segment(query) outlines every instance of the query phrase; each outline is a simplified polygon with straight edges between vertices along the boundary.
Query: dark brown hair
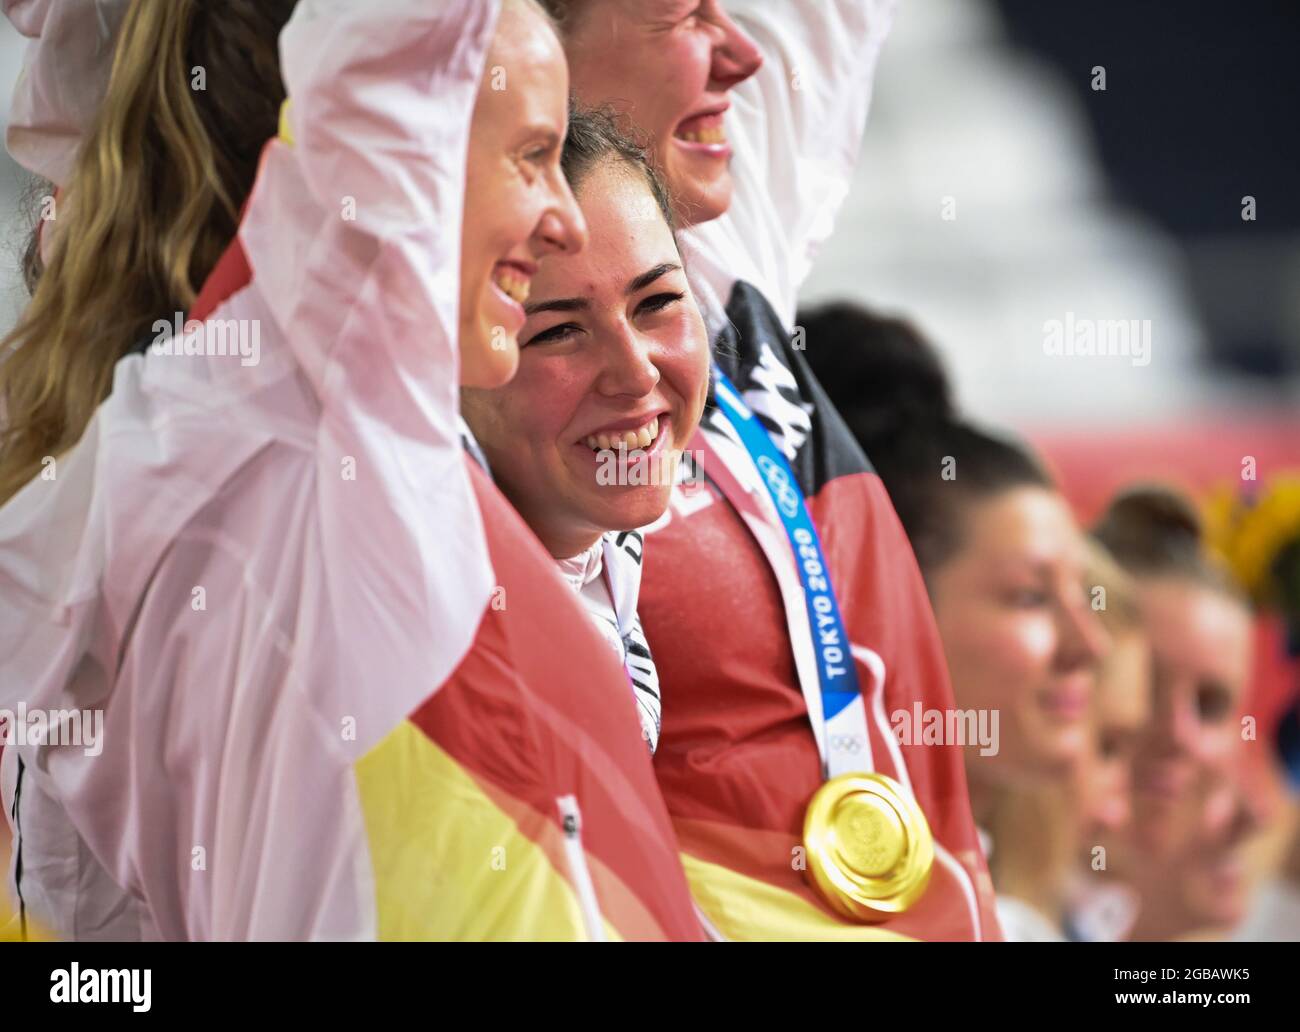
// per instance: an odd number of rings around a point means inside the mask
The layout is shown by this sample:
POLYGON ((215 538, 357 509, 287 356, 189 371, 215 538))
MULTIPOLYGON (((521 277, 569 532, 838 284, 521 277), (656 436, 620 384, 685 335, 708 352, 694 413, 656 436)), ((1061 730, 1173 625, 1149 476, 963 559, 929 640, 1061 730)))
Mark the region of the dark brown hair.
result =
POLYGON ((568 129, 562 155, 562 167, 571 188, 576 195, 584 179, 603 162, 612 160, 621 162, 643 179, 670 230, 675 229, 671 200, 663 181, 650 162, 646 149, 621 129, 619 117, 610 108, 583 108, 573 103, 570 108, 568 129))
POLYGON ((1029 450, 1013 440, 981 430, 957 414, 946 372, 934 349, 909 321, 879 315, 856 304, 841 302, 798 313, 797 324, 803 329, 808 362, 883 481, 927 579, 961 548, 967 506, 1013 488, 1031 486, 1055 490, 1053 479, 1029 450), (945 466, 955 471, 953 479, 944 479, 945 466))

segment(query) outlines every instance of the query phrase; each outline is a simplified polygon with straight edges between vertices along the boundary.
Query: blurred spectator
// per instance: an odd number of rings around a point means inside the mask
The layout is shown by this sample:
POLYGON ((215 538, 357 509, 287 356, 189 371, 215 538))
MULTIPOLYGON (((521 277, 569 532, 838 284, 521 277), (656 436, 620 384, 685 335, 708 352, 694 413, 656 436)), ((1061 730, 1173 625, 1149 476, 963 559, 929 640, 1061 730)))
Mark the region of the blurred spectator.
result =
POLYGON ((1085 840, 1094 842, 1096 835, 1121 831, 1132 821, 1132 769, 1138 743, 1151 715, 1151 653, 1133 584, 1103 546, 1090 540, 1088 581, 1093 607, 1110 637, 1110 648, 1099 669, 1092 715, 1092 732, 1088 753, 1080 771, 1081 814, 1080 830, 1085 840))
POLYGON ((1252 795, 1243 790, 1240 711, 1251 669, 1253 634, 1250 607, 1227 573, 1204 549, 1199 519, 1189 502, 1173 492, 1159 488, 1136 488, 1115 499, 1100 522, 1095 533, 1134 580, 1153 656, 1153 711, 1141 739, 1134 771, 1134 819, 1111 851, 1116 857, 1115 873, 1138 891, 1139 905, 1132 938, 1165 939, 1231 928, 1243 918, 1248 897, 1242 847, 1264 818, 1252 795))
POLYGON ((1079 768, 1070 827, 1061 834, 1071 835, 1076 847, 1061 885, 1065 925, 1072 940, 1111 941, 1128 935, 1137 912, 1136 898, 1131 888, 1110 875, 1105 840, 1128 829, 1132 816, 1132 769, 1138 745, 1151 715, 1151 655, 1133 583, 1099 542, 1090 541, 1088 581, 1091 601, 1110 637, 1111 646, 1098 671, 1091 717, 1089 747, 1079 768))
POLYGON ((1053 824, 1032 818, 1031 806, 1050 813, 1054 804, 1041 798, 1030 804, 1026 792, 1066 792, 1088 749, 1094 682, 1106 635, 1089 607, 1085 584, 1087 553, 1083 535, 1049 475, 1025 448, 965 423, 954 412, 946 377, 930 346, 904 321, 880 318, 858 307, 841 304, 801 315, 808 358, 887 487, 925 577, 948 662, 957 707, 987 716, 997 731, 993 750, 962 741, 973 812, 989 839, 986 847, 1007 938, 1061 938, 1057 919, 1041 911, 1049 892, 1036 875, 1047 867, 1060 872, 1076 839, 1052 833, 1053 824), (1045 863, 1049 850, 1060 859, 1045 863))

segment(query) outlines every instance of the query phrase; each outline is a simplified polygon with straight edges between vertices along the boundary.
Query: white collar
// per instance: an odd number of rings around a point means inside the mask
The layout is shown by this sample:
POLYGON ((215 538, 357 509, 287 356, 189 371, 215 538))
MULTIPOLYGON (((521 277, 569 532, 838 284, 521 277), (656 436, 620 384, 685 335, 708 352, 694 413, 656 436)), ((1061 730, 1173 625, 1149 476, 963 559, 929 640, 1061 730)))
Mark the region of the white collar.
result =
POLYGON ((604 538, 602 537, 586 550, 573 557, 556 560, 557 567, 565 580, 576 591, 580 591, 584 586, 597 578, 603 570, 604 538))

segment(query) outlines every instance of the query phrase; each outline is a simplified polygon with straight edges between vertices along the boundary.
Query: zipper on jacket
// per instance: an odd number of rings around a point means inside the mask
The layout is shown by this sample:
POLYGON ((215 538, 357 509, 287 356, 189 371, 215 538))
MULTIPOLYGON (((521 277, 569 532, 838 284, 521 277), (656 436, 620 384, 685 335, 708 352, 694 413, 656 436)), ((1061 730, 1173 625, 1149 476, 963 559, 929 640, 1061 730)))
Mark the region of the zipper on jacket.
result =
POLYGON ((27 915, 22 883, 23 879, 23 841, 20 812, 20 801, 25 769, 25 765, 21 756, 17 756, 17 772, 11 808, 12 841, 11 845, 13 857, 14 885, 19 907, 18 921, 20 941, 28 941, 27 915))
POLYGON ((557 804, 561 820, 566 857, 572 882, 583 916, 589 941, 607 942, 604 927, 582 840, 581 816, 576 797, 572 795, 557 797, 557 804))

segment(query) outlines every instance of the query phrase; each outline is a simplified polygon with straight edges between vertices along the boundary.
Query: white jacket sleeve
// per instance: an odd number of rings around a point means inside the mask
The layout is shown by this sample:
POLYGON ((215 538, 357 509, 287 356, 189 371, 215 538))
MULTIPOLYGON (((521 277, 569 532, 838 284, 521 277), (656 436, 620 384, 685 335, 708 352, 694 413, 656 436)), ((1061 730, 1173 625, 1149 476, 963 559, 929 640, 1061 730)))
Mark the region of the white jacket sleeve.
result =
POLYGON ((26 169, 62 187, 69 179, 82 138, 94 118, 108 81, 117 31, 128 7, 128 0, 0 0, 5 16, 28 41, 19 78, 15 84, 6 129, 6 145, 12 157, 26 169))
POLYGON ((456 336, 461 212, 469 124, 498 5, 480 0, 300 0, 281 42, 296 143, 268 145, 239 232, 252 278, 210 313, 209 321, 260 327, 261 360, 246 368, 228 358, 129 357, 118 364, 112 393, 52 480, 30 483, 0 510, 0 704, 104 714, 100 752, 54 743, 19 746, 38 798, 58 807, 87 849, 44 859, 64 866, 67 911, 42 916, 72 935, 86 911, 76 895, 88 865, 99 865, 131 900, 99 900, 101 910, 144 903, 155 934, 168 938, 372 937, 373 887, 351 765, 447 680, 470 647, 492 590, 492 569, 459 438, 456 336))
POLYGON ((258 289, 273 309, 279 330, 314 390, 322 410, 315 445, 318 543, 303 593, 320 606, 297 646, 298 669, 326 711, 357 716, 356 755, 364 753, 450 674, 467 650, 492 590, 492 574, 460 444, 457 333, 461 224, 468 129, 497 6, 477 0, 301 0, 282 36, 282 57, 294 143, 269 146, 240 233, 258 289))
POLYGON ((706 263, 703 274, 715 296, 705 300, 725 305, 731 282, 738 278, 754 284, 776 308, 787 326, 793 322, 798 290, 810 269, 818 247, 830 234, 856 168, 879 52, 892 23, 894 0, 738 0, 729 6, 738 24, 756 41, 765 61, 757 73, 735 89, 727 126, 734 153, 732 168, 736 192, 725 216, 687 231, 688 247, 706 263))

